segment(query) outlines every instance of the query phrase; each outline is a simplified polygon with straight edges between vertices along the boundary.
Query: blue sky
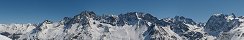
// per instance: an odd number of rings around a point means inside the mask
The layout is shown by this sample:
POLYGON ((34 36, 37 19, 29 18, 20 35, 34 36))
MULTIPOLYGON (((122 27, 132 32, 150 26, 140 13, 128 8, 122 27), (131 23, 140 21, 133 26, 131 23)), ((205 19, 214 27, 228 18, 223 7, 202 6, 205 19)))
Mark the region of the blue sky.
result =
POLYGON ((155 16, 160 19, 163 18, 178 16, 184 16, 188 18, 190 18, 197 22, 206 22, 211 15, 215 13, 220 13, 227 14, 234 13, 238 16, 244 15, 244 0, 0 0, 0 23, 39 23, 45 20, 46 19, 54 21, 58 21, 62 19, 64 17, 73 17, 73 16, 78 14, 82 11, 87 10, 93 11, 97 14, 99 15, 108 14, 112 14, 117 15, 122 13, 133 12, 143 12, 153 14, 151 15, 155 16))

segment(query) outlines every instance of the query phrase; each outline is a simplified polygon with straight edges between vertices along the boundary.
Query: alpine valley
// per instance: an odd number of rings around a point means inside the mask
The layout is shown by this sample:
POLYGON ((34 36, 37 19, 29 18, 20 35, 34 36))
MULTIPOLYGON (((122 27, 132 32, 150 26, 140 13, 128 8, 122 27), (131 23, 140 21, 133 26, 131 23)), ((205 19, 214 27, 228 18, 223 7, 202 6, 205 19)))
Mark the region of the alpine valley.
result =
POLYGON ((83 11, 79 14, 72 17, 65 17, 61 20, 57 22, 53 22, 48 20, 43 21, 42 23, 36 24, 30 24, 32 23, 24 24, 0 24, 0 36, 7 37, 13 40, 243 40, 244 38, 244 16, 236 16, 232 13, 233 14, 214 14, 207 20, 206 21, 208 22, 198 23, 193 21, 192 19, 181 16, 176 16, 172 18, 167 18, 159 19, 153 16, 149 13, 137 12, 130 12, 122 14, 116 15, 97 15, 92 11, 83 11))

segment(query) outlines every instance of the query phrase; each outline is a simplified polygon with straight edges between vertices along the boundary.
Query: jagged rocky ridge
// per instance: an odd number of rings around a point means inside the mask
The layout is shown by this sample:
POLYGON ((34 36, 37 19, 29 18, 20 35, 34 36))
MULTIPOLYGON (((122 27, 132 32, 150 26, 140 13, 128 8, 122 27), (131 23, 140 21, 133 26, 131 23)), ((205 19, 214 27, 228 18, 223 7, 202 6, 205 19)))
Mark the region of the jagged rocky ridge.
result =
POLYGON ((103 15, 101 16, 97 15, 92 11, 84 11, 79 14, 74 16, 75 17, 64 17, 61 21, 57 22, 54 22, 47 20, 39 24, 0 24, 0 34, 8 37, 14 40, 239 40, 243 39, 244 35, 243 30, 242 32, 244 26, 243 21, 244 23, 244 18, 243 16, 237 17, 233 14, 228 15, 222 14, 215 14, 211 16, 209 20, 205 23, 197 23, 192 20, 193 19, 182 17, 184 16, 176 16, 173 18, 168 18, 158 19, 150 14, 149 13, 135 12, 129 12, 124 14, 114 15, 103 15))

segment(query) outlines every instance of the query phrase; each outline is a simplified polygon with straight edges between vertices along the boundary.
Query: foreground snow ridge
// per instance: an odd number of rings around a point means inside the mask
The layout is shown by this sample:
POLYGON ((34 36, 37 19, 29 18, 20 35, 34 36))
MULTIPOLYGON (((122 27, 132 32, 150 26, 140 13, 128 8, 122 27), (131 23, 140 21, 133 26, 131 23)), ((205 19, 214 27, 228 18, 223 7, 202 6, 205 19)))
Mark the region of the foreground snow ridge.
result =
POLYGON ((101 16, 97 15, 92 11, 84 11, 79 14, 74 16, 75 17, 65 17, 61 20, 58 22, 54 22, 47 20, 43 21, 42 23, 36 24, 0 24, 0 39, 3 40, 12 40, 10 39, 17 40, 240 40, 244 39, 244 22, 244 16, 242 16, 236 17, 233 13, 228 15, 224 14, 214 14, 206 21, 208 22, 201 23, 197 23, 192 20, 193 19, 182 17, 184 16, 176 16, 172 18, 167 18, 159 19, 155 17, 148 13, 136 12, 129 12, 124 14, 114 15, 103 15, 101 16))
POLYGON ((13 40, 5 36, 1 35, 0 34, 0 39, 3 40, 13 40))

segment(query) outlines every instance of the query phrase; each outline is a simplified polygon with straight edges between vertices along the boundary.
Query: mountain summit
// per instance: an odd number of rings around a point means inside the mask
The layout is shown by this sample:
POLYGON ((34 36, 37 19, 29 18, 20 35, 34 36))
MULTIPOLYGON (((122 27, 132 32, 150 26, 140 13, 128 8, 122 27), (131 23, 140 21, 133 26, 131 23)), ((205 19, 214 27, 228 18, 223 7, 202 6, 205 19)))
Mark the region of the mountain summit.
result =
POLYGON ((188 18, 181 16, 176 16, 172 18, 167 18, 159 19, 155 17, 148 13, 138 12, 129 12, 124 14, 114 15, 104 15, 100 16, 95 14, 95 12, 91 11, 84 11, 79 14, 74 16, 75 17, 64 17, 61 21, 57 22, 53 22, 48 20, 46 20, 39 24, 0 24, 0 34, 4 36, 8 37, 14 40, 240 40, 244 38, 244 28, 244 16, 236 17, 233 13, 229 15, 223 14, 215 14, 211 16, 209 20, 205 23, 198 23, 193 21, 193 19, 188 18))

